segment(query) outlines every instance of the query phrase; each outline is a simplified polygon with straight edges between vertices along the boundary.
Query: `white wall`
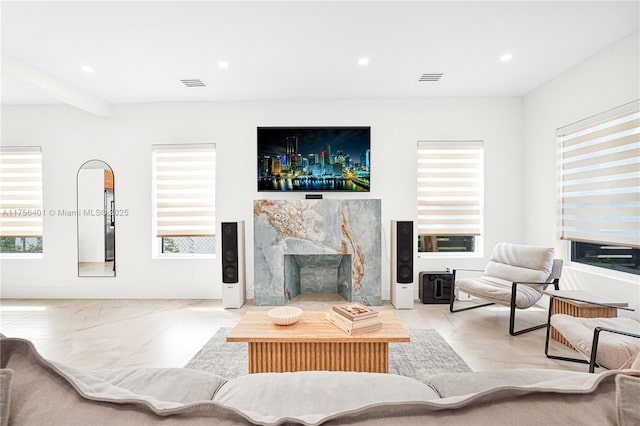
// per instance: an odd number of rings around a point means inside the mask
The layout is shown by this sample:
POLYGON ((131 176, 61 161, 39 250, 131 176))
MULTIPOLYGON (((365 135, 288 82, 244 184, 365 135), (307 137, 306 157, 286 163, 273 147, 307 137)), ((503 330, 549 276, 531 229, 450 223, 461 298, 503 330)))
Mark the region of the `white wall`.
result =
MULTIPOLYGON (((561 127, 640 98, 640 33, 636 32, 602 51, 524 96, 524 172, 524 202, 526 207, 524 213, 524 240, 532 244, 543 244, 553 239, 557 252, 568 262, 570 255, 567 242, 560 241, 556 212, 558 208, 557 175, 557 143, 554 130, 561 127)), ((574 263, 565 265, 560 285, 566 289, 579 289, 629 302, 637 310, 640 302, 640 278, 636 275, 618 273, 600 268, 592 268, 574 263)))
MULTIPOLYGON (((485 141, 486 166, 484 258, 460 258, 416 259, 416 272, 451 267, 479 267, 485 264, 486 256, 496 242, 505 241, 555 246, 560 257, 567 259, 566 244, 558 240, 555 129, 640 97, 638 32, 622 40, 521 98, 464 98, 384 100, 356 100, 178 104, 147 104, 115 106, 111 118, 98 118, 66 106, 2 107, 2 145, 39 145, 43 147, 45 209, 53 212, 44 219, 44 259, 2 260, 0 297, 219 298, 221 293, 220 260, 151 259, 151 144, 209 142, 217 143, 217 220, 245 220, 247 225, 247 267, 248 295, 252 297, 253 276, 252 201, 257 198, 303 199, 303 194, 257 193, 255 187, 256 127, 271 125, 368 125, 372 127, 372 192, 368 194, 330 194, 325 197, 381 198, 383 211, 383 277, 389 277, 389 220, 414 220, 416 215, 415 190, 416 140, 480 139, 485 141), (76 218, 61 214, 60 210, 76 210, 76 171, 85 161, 97 158, 109 163, 114 171, 116 208, 129 211, 129 215, 116 218, 117 278, 77 278, 76 218)), ((561 282, 563 288, 579 288, 625 300, 638 307, 640 288, 637 277, 578 265, 566 265, 561 282)), ((383 281, 383 299, 389 299, 388 280, 383 281)))
MULTIPOLYGON (((218 221, 245 220, 247 239, 247 276, 249 297, 253 295, 252 201, 257 198, 303 199, 304 194, 256 193, 256 127, 271 125, 364 125, 372 127, 372 192, 368 194, 329 194, 327 198, 382 198, 383 230, 383 299, 389 299, 389 254, 388 237, 391 220, 416 219, 416 145, 418 140, 461 139, 485 140, 486 165, 485 229, 487 253, 497 241, 523 242, 522 98, 447 98, 412 100, 357 100, 182 104, 176 103, 115 106, 111 118, 98 118, 66 106, 18 106, 2 108, 2 145, 39 145, 43 147, 44 207, 54 213, 44 218, 44 258, 31 260, 2 260, 1 297, 189 298, 221 298, 221 274, 219 260, 151 259, 151 144, 213 142, 217 144, 217 165, 216 212, 218 221), (112 167, 115 180, 115 201, 117 210, 128 209, 129 215, 116 218, 117 278, 77 278, 76 218, 57 214, 59 209, 75 210, 77 169, 88 159, 101 159, 112 167)), ((440 269, 444 266, 482 266, 485 259, 418 260, 415 271, 440 269)), ((551 234, 544 243, 554 243, 551 234)))

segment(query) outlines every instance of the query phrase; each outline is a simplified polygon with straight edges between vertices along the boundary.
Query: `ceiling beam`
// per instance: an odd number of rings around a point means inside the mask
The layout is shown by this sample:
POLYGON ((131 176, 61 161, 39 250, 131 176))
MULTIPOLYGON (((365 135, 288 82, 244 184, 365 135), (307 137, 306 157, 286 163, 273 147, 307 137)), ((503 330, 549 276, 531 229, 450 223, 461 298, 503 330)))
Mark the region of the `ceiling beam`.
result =
POLYGON ((59 101, 100 117, 109 117, 111 114, 111 105, 102 99, 75 87, 14 57, 2 53, 1 60, 1 74, 3 79, 7 78, 30 84, 43 91, 48 95, 59 101))

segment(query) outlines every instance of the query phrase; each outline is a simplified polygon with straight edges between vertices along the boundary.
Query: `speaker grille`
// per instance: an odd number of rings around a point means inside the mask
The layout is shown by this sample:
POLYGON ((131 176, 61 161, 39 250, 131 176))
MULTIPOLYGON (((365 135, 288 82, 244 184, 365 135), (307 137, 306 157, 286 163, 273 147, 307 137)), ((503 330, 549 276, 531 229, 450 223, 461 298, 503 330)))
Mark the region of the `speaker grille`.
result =
POLYGON ((237 268, 232 265, 226 265, 223 270, 223 282, 226 283, 237 283, 238 281, 237 272, 237 268))
POLYGON ((237 222, 221 222, 222 234, 222 279, 223 283, 235 283, 239 282, 238 269, 238 231, 237 222))
POLYGON ((396 279, 397 283, 413 283, 413 221, 398 221, 396 224, 396 250, 397 256, 396 279))

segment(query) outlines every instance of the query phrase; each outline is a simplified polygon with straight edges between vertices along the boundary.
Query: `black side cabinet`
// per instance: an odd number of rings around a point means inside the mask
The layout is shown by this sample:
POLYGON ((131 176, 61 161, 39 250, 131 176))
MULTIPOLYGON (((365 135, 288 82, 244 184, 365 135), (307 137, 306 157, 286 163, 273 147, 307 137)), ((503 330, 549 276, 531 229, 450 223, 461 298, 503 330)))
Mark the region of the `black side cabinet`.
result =
POLYGON ((419 273, 419 298, 423 304, 449 304, 450 300, 453 277, 453 273, 444 271, 424 271, 419 273))

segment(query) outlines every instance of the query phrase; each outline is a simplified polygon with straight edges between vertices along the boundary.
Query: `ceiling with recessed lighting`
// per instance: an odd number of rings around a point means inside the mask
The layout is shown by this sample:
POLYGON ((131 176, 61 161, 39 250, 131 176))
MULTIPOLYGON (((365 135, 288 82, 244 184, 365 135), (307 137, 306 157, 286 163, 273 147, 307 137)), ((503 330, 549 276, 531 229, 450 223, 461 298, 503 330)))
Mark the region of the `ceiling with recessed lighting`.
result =
POLYGON ((424 1, 244 2, 201 1, 1 2, 2 55, 8 64, 18 63, 22 66, 2 73, 2 105, 61 103, 51 92, 51 81, 111 104, 149 102, 253 101, 258 100, 369 98, 410 98, 463 96, 520 96, 640 28, 639 1, 498 2, 424 1))

